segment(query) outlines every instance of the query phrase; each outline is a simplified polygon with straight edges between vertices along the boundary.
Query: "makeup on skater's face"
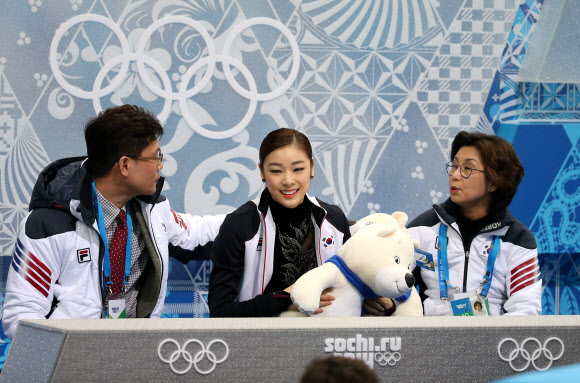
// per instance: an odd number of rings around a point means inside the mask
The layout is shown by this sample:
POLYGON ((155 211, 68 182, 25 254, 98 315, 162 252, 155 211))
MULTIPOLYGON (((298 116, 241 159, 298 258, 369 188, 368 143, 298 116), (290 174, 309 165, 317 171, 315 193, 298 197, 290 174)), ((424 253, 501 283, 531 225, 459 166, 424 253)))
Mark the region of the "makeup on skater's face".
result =
POLYGON ((309 188, 310 181, 314 174, 313 161, 301 148, 293 144, 291 144, 273 151, 264 159, 264 163, 260 165, 261 176, 265 181, 268 189, 273 199, 280 204, 288 208, 294 208, 298 206, 302 203, 309 188))

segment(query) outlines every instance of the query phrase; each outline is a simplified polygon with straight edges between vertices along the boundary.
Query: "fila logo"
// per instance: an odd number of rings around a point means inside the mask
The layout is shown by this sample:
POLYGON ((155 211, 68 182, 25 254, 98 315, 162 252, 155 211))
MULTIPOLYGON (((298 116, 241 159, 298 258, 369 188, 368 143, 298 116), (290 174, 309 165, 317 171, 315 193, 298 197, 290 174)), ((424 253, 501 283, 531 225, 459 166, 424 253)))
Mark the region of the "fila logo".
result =
POLYGON ((263 239, 261 237, 258 242, 258 244, 256 250, 257 252, 261 252, 262 250, 263 239))
POLYGON ((78 262, 81 263, 90 262, 91 260, 90 249, 88 248, 83 249, 77 250, 77 254, 78 262))

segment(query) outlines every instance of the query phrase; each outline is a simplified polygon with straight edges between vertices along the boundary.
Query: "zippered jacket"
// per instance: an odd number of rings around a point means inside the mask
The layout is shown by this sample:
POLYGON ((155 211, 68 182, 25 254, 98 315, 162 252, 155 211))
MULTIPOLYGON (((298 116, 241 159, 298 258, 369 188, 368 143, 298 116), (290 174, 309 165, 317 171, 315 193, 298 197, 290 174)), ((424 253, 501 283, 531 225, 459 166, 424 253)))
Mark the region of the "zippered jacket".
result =
MULTIPOLYGON (((2 317, 2 323, 5 334, 13 339, 19 319, 63 318, 101 318, 104 304, 103 275, 103 263, 104 247, 98 231, 97 221, 92 202, 91 176, 84 165, 85 156, 58 160, 45 168, 38 178, 30 202, 30 211, 21 224, 14 253, 8 275, 2 317)), ((175 213, 170 207, 168 200, 160 194, 163 184, 162 177, 157 183, 157 192, 152 196, 134 198, 131 202, 134 224, 139 224, 151 259, 143 272, 137 300, 137 317, 160 317, 167 288, 168 270, 168 255, 172 256, 183 262, 195 259, 208 259, 209 250, 201 248, 214 239, 225 216, 195 216, 175 213)))
MULTIPOLYGON (((266 188, 260 198, 246 203, 232 213, 228 214, 212 247, 211 256, 214 266, 210 279, 209 294, 210 316, 227 317, 254 316, 274 316, 287 308, 290 303, 289 297, 278 299, 275 293, 263 294, 272 276, 274 264, 274 250, 276 239, 276 226, 271 213, 268 202, 271 196, 266 188)), ((306 195, 311 204, 311 215, 314 226, 315 247, 318 265, 322 265, 325 261, 337 253, 337 251, 350 236, 348 221, 340 208, 306 195)))
POLYGON ((488 253, 494 236, 500 236, 500 249, 495 262, 492 281, 488 296, 491 315, 538 315, 542 314, 541 299, 541 281, 536 242, 533 235, 526 226, 512 216, 506 208, 494 214, 495 219, 475 235, 468 251, 465 251, 454 214, 453 203, 449 199, 441 205, 434 205, 432 209, 420 215, 408 225, 411 235, 420 241, 420 250, 430 253, 433 257, 435 272, 420 268, 420 276, 426 288, 423 297, 424 312, 425 316, 436 315, 452 315, 451 306, 440 299, 439 280, 438 255, 437 249, 440 224, 447 224, 449 277, 452 286, 461 288, 460 292, 475 293, 475 289, 479 287, 487 268, 488 253))

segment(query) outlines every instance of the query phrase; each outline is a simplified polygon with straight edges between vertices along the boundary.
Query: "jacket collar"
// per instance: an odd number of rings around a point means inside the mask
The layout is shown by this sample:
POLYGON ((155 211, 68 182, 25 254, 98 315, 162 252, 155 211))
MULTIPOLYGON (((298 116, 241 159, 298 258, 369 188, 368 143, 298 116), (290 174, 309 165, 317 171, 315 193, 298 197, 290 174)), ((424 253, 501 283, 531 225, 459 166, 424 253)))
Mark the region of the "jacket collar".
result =
MULTIPOLYGON (((479 233, 484 233, 493 232, 513 225, 515 219, 511 214, 507 208, 501 208, 490 213, 491 216, 490 223, 483 228, 479 233)), ((452 202, 450 198, 440 205, 432 205, 435 211, 442 221, 458 230, 456 221, 457 219, 458 205, 452 202)))
MULTIPOLYGON (((61 159, 49 164, 40 174, 34 188, 29 206, 30 210, 43 207, 61 209, 68 212, 91 227, 96 217, 93 206, 92 193, 92 177, 86 166, 86 156, 61 159)), ((147 204, 153 205, 164 198, 161 194, 165 178, 160 177, 155 194, 148 196, 138 196, 137 199, 147 204)))
POLYGON ((54 207, 63 209, 68 211, 71 199, 78 199, 80 189, 86 168, 82 166, 86 157, 72 157, 58 160, 48 165, 39 175, 33 190, 29 206, 29 210, 45 207, 54 207))

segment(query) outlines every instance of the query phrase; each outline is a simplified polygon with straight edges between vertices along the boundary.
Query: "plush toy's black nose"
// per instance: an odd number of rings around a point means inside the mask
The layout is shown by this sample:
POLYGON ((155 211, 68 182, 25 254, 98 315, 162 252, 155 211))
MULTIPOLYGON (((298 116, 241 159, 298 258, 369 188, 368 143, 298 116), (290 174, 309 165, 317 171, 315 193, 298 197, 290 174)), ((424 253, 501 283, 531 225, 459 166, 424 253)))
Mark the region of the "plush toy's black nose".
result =
POLYGON ((408 287, 412 287, 415 283, 415 278, 412 274, 408 273, 407 273, 405 277, 405 281, 406 281, 408 287))

